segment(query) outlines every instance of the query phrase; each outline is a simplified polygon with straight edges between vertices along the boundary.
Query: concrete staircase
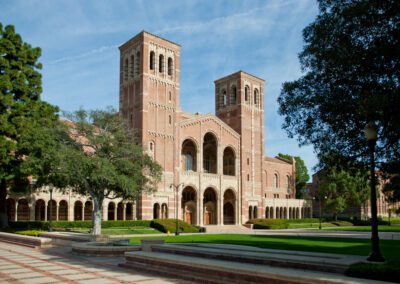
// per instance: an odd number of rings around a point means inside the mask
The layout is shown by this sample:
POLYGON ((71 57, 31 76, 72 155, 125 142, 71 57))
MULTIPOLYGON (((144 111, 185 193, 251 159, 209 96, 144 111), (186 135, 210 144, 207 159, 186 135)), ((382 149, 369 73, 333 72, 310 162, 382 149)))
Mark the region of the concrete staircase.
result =
POLYGON ((142 251, 125 253, 126 262, 120 266, 136 270, 145 270, 200 283, 337 283, 379 283, 363 279, 350 278, 340 274, 352 263, 360 261, 363 257, 346 256, 342 255, 274 250, 269 250, 251 247, 220 244, 166 244, 152 246, 150 251, 142 251))

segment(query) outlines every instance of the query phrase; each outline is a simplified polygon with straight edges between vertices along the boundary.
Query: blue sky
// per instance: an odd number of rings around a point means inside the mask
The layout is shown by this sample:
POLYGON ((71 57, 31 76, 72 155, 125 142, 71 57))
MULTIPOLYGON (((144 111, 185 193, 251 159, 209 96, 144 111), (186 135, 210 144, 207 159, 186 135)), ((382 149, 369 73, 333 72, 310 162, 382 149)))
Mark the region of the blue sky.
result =
POLYGON ((310 172, 317 161, 312 146, 298 148, 297 140, 288 138, 285 132, 281 129, 283 118, 279 116, 277 100, 283 82, 297 79, 301 74, 297 56, 303 47, 302 32, 303 28, 313 21, 317 13, 317 5, 315 0, 284 0, 246 1, 234 0, 222 1, 166 0, 162 1, 82 0, 12 0, 0 0, 0 21, 3 25, 12 24, 27 43, 42 48, 43 99, 58 106, 63 110, 75 110, 82 106, 89 109, 102 108, 111 105, 118 107, 118 89, 119 59, 118 46, 142 30, 150 32, 178 43, 182 46, 181 53, 181 102, 183 111, 207 113, 214 113, 214 80, 239 70, 245 71, 265 79, 265 147, 267 156, 275 156, 280 152, 303 157, 310 172))

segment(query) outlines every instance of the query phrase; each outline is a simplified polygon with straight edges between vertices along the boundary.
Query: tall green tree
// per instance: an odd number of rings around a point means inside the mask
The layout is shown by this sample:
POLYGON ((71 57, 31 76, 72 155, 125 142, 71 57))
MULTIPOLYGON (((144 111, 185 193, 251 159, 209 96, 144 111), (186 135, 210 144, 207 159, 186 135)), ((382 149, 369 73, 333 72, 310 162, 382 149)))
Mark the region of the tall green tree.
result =
POLYGON ((21 143, 25 138, 24 134, 28 129, 32 130, 36 126, 45 126, 58 119, 56 114, 58 109, 40 100, 40 95, 42 91, 41 84, 41 75, 38 70, 42 67, 38 60, 41 54, 40 48, 32 48, 29 44, 24 42, 19 34, 16 33, 13 26, 8 26, 4 27, 0 22, 0 227, 8 227, 6 195, 7 197, 7 190, 14 190, 23 191, 29 189, 29 174, 21 170, 21 166, 29 153, 26 148, 21 148, 21 143))
POLYGON ((366 202, 369 198, 369 193, 368 172, 356 169, 346 169, 334 166, 319 172, 319 187, 318 198, 324 201, 328 210, 332 213, 334 218, 337 219, 338 214, 353 206, 359 206, 366 202))
POLYGON ((87 111, 81 110, 65 115, 71 122, 69 129, 70 134, 75 142, 72 146, 75 150, 70 153, 68 170, 72 190, 79 194, 91 196, 94 204, 92 234, 98 236, 101 232, 102 203, 105 198, 119 198, 136 200, 140 193, 154 191, 161 177, 161 167, 150 157, 143 152, 142 148, 134 143, 132 135, 119 115, 114 109, 103 111, 87 111))
POLYGON ((400 104, 400 1, 396 0, 377 1, 373 0, 319 0, 319 13, 315 21, 303 30, 305 45, 299 57, 304 75, 295 81, 284 83, 278 102, 280 106, 279 111, 285 118, 283 127, 291 137, 297 137, 301 145, 312 144, 318 155, 328 155, 332 153, 339 153, 355 163, 365 164, 369 162, 367 142, 362 131, 367 124, 372 121, 378 125, 378 137, 376 151, 377 166, 380 167, 388 161, 400 161, 400 113, 397 108, 400 104))
POLYGON ((298 156, 293 156, 286 154, 279 153, 278 156, 285 159, 291 161, 293 157, 294 158, 296 163, 295 165, 296 173, 296 182, 295 186, 296 190, 296 198, 303 198, 305 193, 306 185, 310 177, 306 166, 303 160, 298 156))

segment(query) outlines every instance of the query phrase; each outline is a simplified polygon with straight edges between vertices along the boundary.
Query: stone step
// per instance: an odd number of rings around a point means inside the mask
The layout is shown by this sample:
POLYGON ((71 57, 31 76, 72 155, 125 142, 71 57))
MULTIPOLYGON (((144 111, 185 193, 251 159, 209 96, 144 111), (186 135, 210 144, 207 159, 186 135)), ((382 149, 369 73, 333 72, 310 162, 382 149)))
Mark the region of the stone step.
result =
POLYGON ((180 278, 198 283, 241 283, 245 284, 250 283, 322 283, 328 284, 349 283, 378 283, 380 282, 361 279, 351 278, 338 274, 305 271, 301 270, 273 267, 265 265, 242 263, 221 260, 179 255, 167 253, 137 251, 139 252, 130 252, 125 254, 126 262, 120 266, 131 269, 138 270, 143 270, 176 278, 180 278))
POLYGON ((206 233, 250 233, 251 231, 250 229, 240 225, 207 225, 205 226, 204 226, 206 233))
POLYGON ((357 262, 364 261, 363 257, 332 254, 326 254, 307 252, 302 252, 266 249, 242 246, 206 244, 200 244, 180 245, 169 244, 165 245, 156 245, 152 246, 152 251, 156 252, 213 259, 226 260, 226 261, 273 266, 280 267, 292 268, 335 273, 344 273, 348 266, 357 262))

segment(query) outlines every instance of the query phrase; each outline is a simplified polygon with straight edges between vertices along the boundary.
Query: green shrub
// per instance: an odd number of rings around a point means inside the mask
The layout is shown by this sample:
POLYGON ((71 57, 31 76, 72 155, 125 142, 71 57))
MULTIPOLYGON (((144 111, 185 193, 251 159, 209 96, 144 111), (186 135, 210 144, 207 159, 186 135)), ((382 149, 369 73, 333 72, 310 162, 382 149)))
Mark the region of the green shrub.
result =
POLYGON ((263 219, 259 218, 261 219, 253 219, 248 221, 247 224, 253 224, 253 229, 287 229, 289 226, 289 220, 285 219, 263 219))
POLYGON ((330 223, 336 226, 353 226, 353 223, 352 223, 348 221, 334 221, 330 222, 330 223))
POLYGON ((346 271, 346 275, 354 277, 364 278, 376 280, 387 281, 398 283, 400 283, 400 261, 396 260, 397 261, 388 261, 385 263, 373 264, 375 263, 357 263, 350 266, 346 271))
MULTIPOLYGON (((319 223, 319 219, 317 218, 304 218, 302 219, 288 219, 287 221, 290 223, 319 223)), ((322 219, 322 222, 324 222, 324 219, 322 219)))
MULTIPOLYGON (((357 226, 370 226, 371 224, 371 219, 365 220, 354 219, 353 222, 354 225, 357 226)), ((382 218, 378 218, 378 224, 381 225, 389 225, 389 222, 381 219, 382 218)))
MULTIPOLYGON (((155 229, 165 233, 169 232, 172 233, 176 231, 176 220, 174 219, 155 219, 151 221, 150 226, 155 229)), ((198 227, 192 225, 180 220, 178 220, 178 226, 179 232, 186 233, 197 233, 200 231, 198 227)))

